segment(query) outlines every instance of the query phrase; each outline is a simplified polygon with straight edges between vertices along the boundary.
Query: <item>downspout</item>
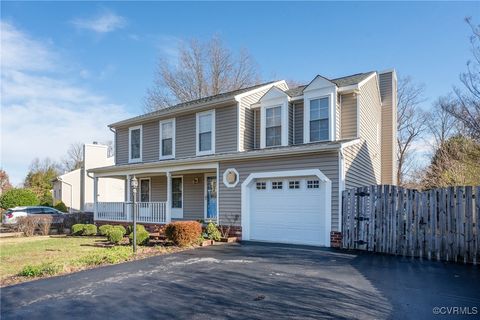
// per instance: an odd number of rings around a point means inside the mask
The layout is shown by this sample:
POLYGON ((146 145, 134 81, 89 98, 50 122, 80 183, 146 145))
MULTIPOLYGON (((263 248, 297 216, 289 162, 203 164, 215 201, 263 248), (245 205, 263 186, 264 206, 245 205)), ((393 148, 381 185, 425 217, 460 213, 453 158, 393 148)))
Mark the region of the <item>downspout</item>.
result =
POLYGON ((338 229, 341 233, 342 232, 342 228, 343 212, 342 213, 343 207, 343 192, 345 189, 345 167, 344 150, 343 146, 341 146, 339 152, 339 224, 338 229))
POLYGON ((292 144, 295 145, 296 143, 295 138, 296 134, 295 119, 296 121, 295 115, 296 111, 296 107, 295 102, 292 102, 292 111, 293 115, 292 116, 292 144))

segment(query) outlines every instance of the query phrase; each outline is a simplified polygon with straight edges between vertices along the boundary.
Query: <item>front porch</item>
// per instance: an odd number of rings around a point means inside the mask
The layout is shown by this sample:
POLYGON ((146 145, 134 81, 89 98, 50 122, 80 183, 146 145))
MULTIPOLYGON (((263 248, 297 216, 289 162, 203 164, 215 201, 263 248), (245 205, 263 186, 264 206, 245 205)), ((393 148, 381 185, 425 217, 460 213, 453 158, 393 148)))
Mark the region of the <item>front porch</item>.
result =
POLYGON ((94 221, 99 222, 110 222, 127 223, 133 221, 133 212, 136 212, 136 222, 147 224, 165 224, 177 220, 198 220, 218 222, 217 188, 218 174, 218 163, 208 163, 195 166, 168 168, 153 168, 142 170, 132 170, 123 174, 116 172, 105 174, 96 174, 94 178, 94 221), (99 190, 99 181, 103 178, 115 178, 124 180, 125 186, 125 196, 123 202, 112 202, 102 201, 108 191, 107 189, 99 190), (134 175, 138 182, 138 189, 134 205, 131 181, 134 175))

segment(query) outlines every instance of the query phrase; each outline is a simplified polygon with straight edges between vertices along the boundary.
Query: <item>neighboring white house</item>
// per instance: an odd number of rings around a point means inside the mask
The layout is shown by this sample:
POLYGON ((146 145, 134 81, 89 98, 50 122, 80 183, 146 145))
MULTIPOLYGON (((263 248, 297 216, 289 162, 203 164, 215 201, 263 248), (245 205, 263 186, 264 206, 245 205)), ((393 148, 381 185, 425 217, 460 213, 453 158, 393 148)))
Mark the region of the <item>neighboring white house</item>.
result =
MULTIPOLYGON (((53 197, 56 202, 61 201, 65 203, 68 208, 72 208, 73 211, 93 212, 94 194, 94 181, 92 177, 88 175, 87 170, 95 168, 109 166, 115 163, 114 157, 108 157, 108 146, 97 144, 85 144, 83 152, 84 157, 82 167, 59 176, 53 182, 53 197)), ((116 202, 124 200, 125 186, 124 179, 107 178, 99 182, 98 187, 99 198, 106 202, 116 202)))

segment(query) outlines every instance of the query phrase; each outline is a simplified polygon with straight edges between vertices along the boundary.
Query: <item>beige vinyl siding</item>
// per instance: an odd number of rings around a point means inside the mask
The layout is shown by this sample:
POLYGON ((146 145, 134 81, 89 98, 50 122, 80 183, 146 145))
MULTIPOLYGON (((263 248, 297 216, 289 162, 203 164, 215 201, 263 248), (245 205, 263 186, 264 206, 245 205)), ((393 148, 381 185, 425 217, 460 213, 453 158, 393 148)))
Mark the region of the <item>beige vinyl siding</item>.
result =
POLYGON ((254 110, 254 131, 255 129, 254 136, 254 142, 255 140, 254 147, 255 149, 259 149, 260 147, 260 125, 260 121, 261 113, 259 108, 258 108, 254 110))
POLYGON ((377 184, 373 167, 370 159, 366 141, 363 141, 356 145, 344 148, 343 155, 344 153, 345 175, 345 187, 346 189, 377 184))
POLYGON ((357 135, 357 98, 351 93, 349 94, 345 94, 341 96, 341 139, 355 138, 357 135))
POLYGON ((193 220, 204 219, 204 173, 199 173, 197 174, 191 174, 183 175, 183 220, 193 220), (195 178, 198 178, 198 183, 194 183, 195 178))
POLYGON ((238 121, 237 116, 238 109, 237 104, 229 106, 215 109, 215 128, 216 134, 215 141, 216 139, 215 151, 216 153, 229 152, 233 152, 237 150, 237 125, 238 121))
POLYGON ((255 145, 254 136, 254 127, 253 114, 254 110, 250 109, 251 105, 257 103, 262 96, 272 87, 267 85, 264 89, 254 93, 246 96, 242 98, 239 104, 240 116, 239 123, 240 121, 240 139, 239 137, 240 146, 239 151, 243 151, 250 150, 254 149, 255 145))
POLYGON ((115 164, 118 165, 127 164, 128 162, 128 151, 129 131, 128 127, 120 127, 115 129, 115 164))
POLYGON ((303 133, 304 125, 303 121, 304 115, 304 108, 303 101, 298 101, 294 103, 295 122, 294 129, 294 144, 302 144, 303 142, 303 133))
POLYGON ((191 157, 196 155, 196 112, 191 114, 184 115, 176 117, 176 129, 175 154, 176 158, 191 157))
POLYGON ((341 109, 340 111, 341 103, 341 95, 339 94, 337 94, 337 96, 335 108, 335 140, 339 140, 341 137, 341 109))
POLYGON ((155 202, 160 201, 167 201, 167 181, 166 176, 152 176, 151 179, 151 201, 155 202))
MULTIPOLYGON (((381 104, 380 95, 377 82, 377 76, 374 76, 360 87, 359 104, 360 110, 359 114, 360 122, 360 136, 361 140, 366 142, 366 147, 361 148, 361 152, 366 152, 368 155, 368 159, 372 166, 376 184, 381 184, 381 148, 378 137, 381 121, 381 104)), ((365 165, 369 165, 369 163, 365 163, 365 165)))
POLYGON ((397 180, 396 141, 396 80, 392 72, 380 74, 379 80, 380 92, 382 99, 382 142, 381 140, 382 152, 381 158, 382 164, 382 184, 397 184, 396 178, 397 180))
POLYGON ((293 144, 294 128, 294 122, 293 105, 289 103, 288 108, 288 145, 292 145, 293 144))
POLYGON ((147 122, 143 124, 143 136, 142 140, 143 144, 142 149, 142 161, 145 162, 159 161, 159 121, 153 121, 147 122))
MULTIPOLYGON (((232 188, 227 188, 223 183, 219 183, 219 198, 220 224, 228 224, 232 222, 233 216, 237 215, 241 216, 241 185, 248 175, 254 172, 265 172, 287 170, 297 170, 319 168, 332 182, 332 230, 338 230, 339 214, 339 200, 338 196, 339 192, 339 183, 338 179, 339 175, 339 165, 338 152, 326 152, 322 153, 316 153, 305 155, 289 156, 239 161, 224 161, 220 162, 220 173, 224 172, 228 168, 235 168, 239 173, 240 179, 236 187, 232 188)), ((241 222, 238 218, 238 223, 240 226, 241 222)))

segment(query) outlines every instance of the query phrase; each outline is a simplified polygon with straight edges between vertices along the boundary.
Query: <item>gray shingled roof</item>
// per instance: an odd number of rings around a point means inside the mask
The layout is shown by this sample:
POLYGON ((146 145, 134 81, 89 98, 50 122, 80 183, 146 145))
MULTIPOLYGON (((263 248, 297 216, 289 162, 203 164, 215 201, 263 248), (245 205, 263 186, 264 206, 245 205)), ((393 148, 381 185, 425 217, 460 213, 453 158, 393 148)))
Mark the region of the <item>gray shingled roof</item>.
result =
POLYGON ((276 82, 277 81, 270 81, 264 83, 244 88, 215 95, 193 100, 157 110, 149 113, 147 113, 134 117, 111 124, 110 126, 120 125, 125 122, 129 122, 152 117, 159 116, 165 113, 170 112, 173 110, 188 108, 190 106, 218 100, 225 100, 231 98, 232 100, 235 96, 248 91, 276 82))
MULTIPOLYGON (((343 87, 356 84, 360 82, 365 79, 373 73, 375 72, 373 70, 372 72, 360 73, 343 77, 332 79, 326 79, 334 83, 339 87, 343 87)), ((294 97, 303 95, 303 91, 307 85, 302 85, 285 91, 285 93, 291 97, 294 97)))

